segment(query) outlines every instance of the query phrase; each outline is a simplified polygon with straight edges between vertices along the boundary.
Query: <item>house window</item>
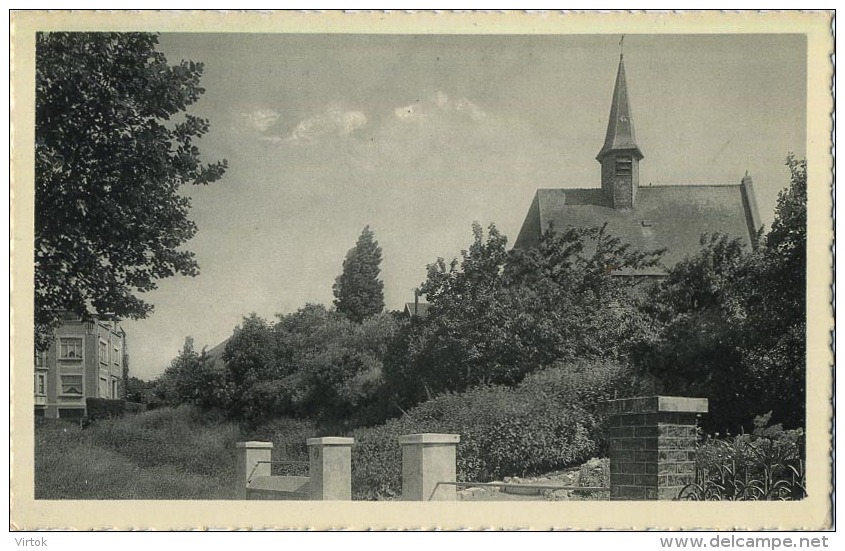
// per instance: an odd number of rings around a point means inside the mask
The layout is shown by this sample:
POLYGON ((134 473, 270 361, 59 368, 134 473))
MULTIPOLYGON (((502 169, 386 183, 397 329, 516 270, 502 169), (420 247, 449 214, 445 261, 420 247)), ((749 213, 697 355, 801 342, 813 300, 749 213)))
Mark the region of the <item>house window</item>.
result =
POLYGON ((35 394, 39 396, 46 396, 46 377, 45 373, 41 372, 35 374, 35 394))
POLYGON ((47 368, 46 361, 46 354, 43 352, 35 352, 35 361, 34 359, 35 368, 47 368))
POLYGON ((104 377, 100 377, 99 382, 99 398, 108 398, 108 388, 109 390, 108 380, 104 377))
POLYGON ((117 379, 112 379, 111 382, 111 398, 116 399, 118 398, 117 379))
POLYGON ((82 338, 62 338, 60 341, 60 359, 82 359, 82 338))
POLYGON ((113 349, 113 362, 116 367, 120 367, 120 358, 119 349, 116 345, 113 349))
POLYGON ((104 364, 108 364, 108 343, 100 339, 99 344, 99 359, 100 363, 104 364))
POLYGON ((616 158, 616 163, 615 172, 617 176, 627 176, 632 174, 632 158, 628 156, 621 156, 616 158))
POLYGON ((61 388, 62 394, 70 395, 82 396, 83 392, 82 387, 82 375, 62 374, 61 377, 61 388))

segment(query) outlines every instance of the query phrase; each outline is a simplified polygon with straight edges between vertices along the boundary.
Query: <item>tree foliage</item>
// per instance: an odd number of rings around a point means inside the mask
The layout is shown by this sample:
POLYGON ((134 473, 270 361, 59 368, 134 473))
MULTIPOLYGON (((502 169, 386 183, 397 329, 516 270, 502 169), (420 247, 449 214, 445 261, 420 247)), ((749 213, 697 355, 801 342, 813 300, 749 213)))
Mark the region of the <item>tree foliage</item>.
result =
POLYGON ((189 403, 211 408, 217 406, 221 382, 222 372, 216 368, 204 349, 198 353, 194 348, 194 341, 192 337, 186 337, 181 351, 155 382, 156 394, 166 404, 175 405, 183 403, 189 403))
POLYGON ((643 253, 632 251, 603 228, 582 229, 570 228, 560 233, 551 229, 545 233, 538 249, 506 251, 506 238, 491 224, 486 240, 481 226, 474 224, 473 229, 474 240, 470 247, 448 265, 441 259, 428 267, 428 278, 421 288, 429 303, 428 316, 405 331, 388 356, 389 379, 401 403, 406 406, 446 391, 461 391, 478 384, 489 383, 511 385, 519 382, 527 374, 558 361, 580 358, 621 358, 625 353, 625 343, 643 325, 637 323, 638 311, 632 307, 636 298, 634 279, 610 275, 616 270, 640 268, 655 264, 661 252, 643 253))
POLYGON ((359 237, 355 247, 349 250, 343 263, 343 271, 337 278, 333 288, 335 298, 334 304, 338 311, 354 322, 359 322, 368 317, 381 312, 384 307, 383 282, 379 279, 380 265, 382 258, 382 251, 374 237, 373 233, 367 225, 359 237))
POLYGON ((771 231, 760 239, 756 249, 748 250, 738 240, 719 234, 704 236, 701 251, 678 264, 645 304, 644 310, 657 329, 636 345, 635 360, 641 369, 656 377, 663 392, 707 396, 711 402, 710 412, 703 422, 710 428, 718 431, 748 429, 753 418, 763 412, 772 411, 775 420, 789 427, 803 427, 805 418, 806 238, 806 163, 791 156, 786 160, 791 174, 791 185, 780 194, 771 231))
POLYGON ((154 383, 142 380, 133 376, 127 376, 125 382, 124 399, 130 402, 141 403, 148 403, 152 397, 155 386, 154 383))
POLYGON ((204 66, 189 60, 170 66, 164 55, 156 50, 157 36, 149 33, 87 33, 51 32, 36 35, 35 116, 35 315, 37 347, 47 347, 63 310, 85 317, 93 313, 135 318, 145 317, 153 308, 137 295, 156 288, 156 280, 177 274, 196 275, 198 267, 192 253, 180 247, 195 234, 197 227, 188 217, 190 200, 178 192, 183 184, 206 184, 222 177, 227 162, 202 163, 195 141, 209 130, 208 121, 185 112, 205 91, 198 84, 204 66))
POLYGON ((292 314, 280 315, 276 323, 270 323, 254 314, 244 319, 227 343, 223 357, 225 364, 225 387, 223 404, 231 416, 252 421, 280 416, 311 417, 331 426, 347 426, 370 416, 383 381, 382 364, 388 346, 399 329, 400 321, 390 314, 375 314, 358 323, 320 305, 309 304, 292 314))

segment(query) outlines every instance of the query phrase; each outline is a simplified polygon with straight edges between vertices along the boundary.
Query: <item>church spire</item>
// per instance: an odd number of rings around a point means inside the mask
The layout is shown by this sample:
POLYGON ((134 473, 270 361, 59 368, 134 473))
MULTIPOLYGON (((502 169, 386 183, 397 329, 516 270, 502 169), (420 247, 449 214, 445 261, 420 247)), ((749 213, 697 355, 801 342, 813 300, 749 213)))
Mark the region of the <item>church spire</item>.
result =
POLYGON ((620 51, 619 63, 612 101, 605 142, 596 159, 601 161, 602 157, 613 151, 624 150, 629 150, 641 160, 643 156, 636 143, 634 127, 632 118, 625 73, 624 60, 624 54, 620 51))
POLYGON ((601 178, 602 188, 614 209, 634 208, 635 204, 639 178, 638 162, 644 157, 636 142, 626 80, 623 54, 621 50, 624 38, 620 42, 620 56, 607 130, 604 144, 596 158, 602 165, 601 178))

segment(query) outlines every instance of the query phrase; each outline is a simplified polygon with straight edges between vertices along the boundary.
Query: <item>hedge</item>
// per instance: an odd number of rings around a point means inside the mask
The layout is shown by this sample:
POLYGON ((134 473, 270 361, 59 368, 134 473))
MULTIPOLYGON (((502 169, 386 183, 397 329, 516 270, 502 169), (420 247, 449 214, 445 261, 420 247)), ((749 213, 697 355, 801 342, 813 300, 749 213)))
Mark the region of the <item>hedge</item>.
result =
POLYGON ((94 398, 90 397, 86 399, 87 416, 89 421, 119 417, 123 416, 126 410, 126 402, 123 400, 119 400, 100 398, 94 398))

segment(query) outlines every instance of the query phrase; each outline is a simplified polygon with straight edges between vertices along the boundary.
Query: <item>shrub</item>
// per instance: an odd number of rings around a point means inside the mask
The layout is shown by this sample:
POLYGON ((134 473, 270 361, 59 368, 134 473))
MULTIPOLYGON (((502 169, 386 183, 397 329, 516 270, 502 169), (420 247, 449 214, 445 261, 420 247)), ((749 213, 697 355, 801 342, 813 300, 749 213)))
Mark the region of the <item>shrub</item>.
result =
POLYGON ((700 500, 794 500, 806 497, 806 477, 804 457, 804 434, 802 429, 785 430, 779 425, 767 426, 771 416, 771 412, 766 415, 755 417, 753 434, 743 434, 722 439, 709 436, 698 448, 696 454, 696 481, 682 489, 679 499, 700 500))
POLYGON ((608 487, 610 483, 610 473, 609 460, 606 458, 592 458, 580 466, 579 473, 578 485, 582 487, 608 487))
POLYGON ((110 399, 90 397, 86 399, 87 416, 90 422, 103 419, 109 419, 123 416, 126 409, 126 402, 123 400, 116 400, 110 399))
POLYGON ((139 413, 143 412, 147 410, 147 404, 143 403, 131 402, 127 401, 125 404, 125 411, 128 413, 139 413))
POLYGON ((353 448, 353 494, 359 499, 388 499, 399 495, 401 487, 401 449, 397 438, 404 434, 431 432, 460 434, 461 440, 457 450, 457 476, 459 481, 489 481, 510 475, 529 476, 581 463, 593 455, 601 438, 601 417, 592 411, 596 401, 609 392, 608 388, 622 380, 626 369, 617 366, 582 366, 578 369, 562 365, 553 369, 530 376, 519 387, 481 386, 460 394, 447 394, 428 401, 408 411, 401 418, 392 420, 381 426, 353 431, 357 443, 353 448), (606 381, 598 385, 599 378, 606 381))

